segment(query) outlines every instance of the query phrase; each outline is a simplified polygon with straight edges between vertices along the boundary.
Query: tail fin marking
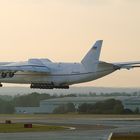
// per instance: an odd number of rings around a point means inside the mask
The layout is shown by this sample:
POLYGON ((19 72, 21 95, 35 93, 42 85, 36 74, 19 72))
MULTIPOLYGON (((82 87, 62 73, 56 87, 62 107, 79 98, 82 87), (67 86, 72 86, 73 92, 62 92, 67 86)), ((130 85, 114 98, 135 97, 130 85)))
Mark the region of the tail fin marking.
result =
POLYGON ((100 40, 96 41, 96 42, 86 55, 81 62, 85 67, 87 69, 92 70, 92 71, 96 69, 99 62, 100 52, 101 52, 102 42, 104 41, 101 40, 100 40))

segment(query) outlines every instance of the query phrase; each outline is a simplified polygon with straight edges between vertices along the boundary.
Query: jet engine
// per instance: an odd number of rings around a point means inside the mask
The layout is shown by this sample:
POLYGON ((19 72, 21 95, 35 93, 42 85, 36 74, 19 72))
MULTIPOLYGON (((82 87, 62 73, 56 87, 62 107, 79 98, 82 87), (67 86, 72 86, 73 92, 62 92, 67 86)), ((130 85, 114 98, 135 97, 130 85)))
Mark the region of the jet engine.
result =
POLYGON ((14 72, 2 72, 1 74, 0 72, 0 77, 3 78, 11 78, 15 75, 14 72))

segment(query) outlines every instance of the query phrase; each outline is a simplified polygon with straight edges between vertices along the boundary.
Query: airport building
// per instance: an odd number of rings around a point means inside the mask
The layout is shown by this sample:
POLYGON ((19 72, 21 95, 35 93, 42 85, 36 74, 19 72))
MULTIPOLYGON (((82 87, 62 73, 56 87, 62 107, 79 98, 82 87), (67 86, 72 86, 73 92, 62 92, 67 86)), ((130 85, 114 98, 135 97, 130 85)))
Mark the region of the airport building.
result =
POLYGON ((74 104, 77 109, 78 107, 78 106, 84 103, 89 103, 93 104, 99 101, 101 101, 113 98, 120 100, 121 100, 125 108, 130 109, 134 111, 137 108, 139 108, 140 111, 140 97, 134 96, 121 96, 113 97, 115 96, 109 97, 111 96, 107 97, 100 96, 98 97, 71 97, 57 98, 53 99, 43 100, 40 102, 40 106, 38 107, 17 107, 15 108, 16 112, 16 113, 21 114, 25 113, 30 114, 41 114, 45 113, 46 114, 53 113, 53 110, 57 107, 61 105, 69 103, 73 103, 74 104))

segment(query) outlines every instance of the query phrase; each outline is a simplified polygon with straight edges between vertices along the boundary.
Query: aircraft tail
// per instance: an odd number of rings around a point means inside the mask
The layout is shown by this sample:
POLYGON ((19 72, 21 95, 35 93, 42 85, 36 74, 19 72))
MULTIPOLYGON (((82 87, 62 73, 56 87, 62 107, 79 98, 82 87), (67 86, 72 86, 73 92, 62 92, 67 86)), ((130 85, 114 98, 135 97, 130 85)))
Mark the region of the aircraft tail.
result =
POLYGON ((99 61, 100 54, 101 50, 102 44, 103 41, 101 40, 100 40, 96 41, 96 42, 86 55, 81 62, 85 67, 86 69, 94 71, 92 70, 95 70, 97 68, 99 61))

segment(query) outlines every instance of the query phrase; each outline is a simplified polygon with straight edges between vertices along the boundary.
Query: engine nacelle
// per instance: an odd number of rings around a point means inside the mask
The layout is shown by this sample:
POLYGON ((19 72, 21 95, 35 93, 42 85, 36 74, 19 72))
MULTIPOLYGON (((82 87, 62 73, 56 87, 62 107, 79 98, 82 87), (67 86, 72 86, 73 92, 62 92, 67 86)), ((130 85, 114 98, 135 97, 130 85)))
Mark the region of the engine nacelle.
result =
POLYGON ((0 78, 10 78, 14 77, 15 73, 14 75, 14 72, 4 72, 0 73, 0 78))

